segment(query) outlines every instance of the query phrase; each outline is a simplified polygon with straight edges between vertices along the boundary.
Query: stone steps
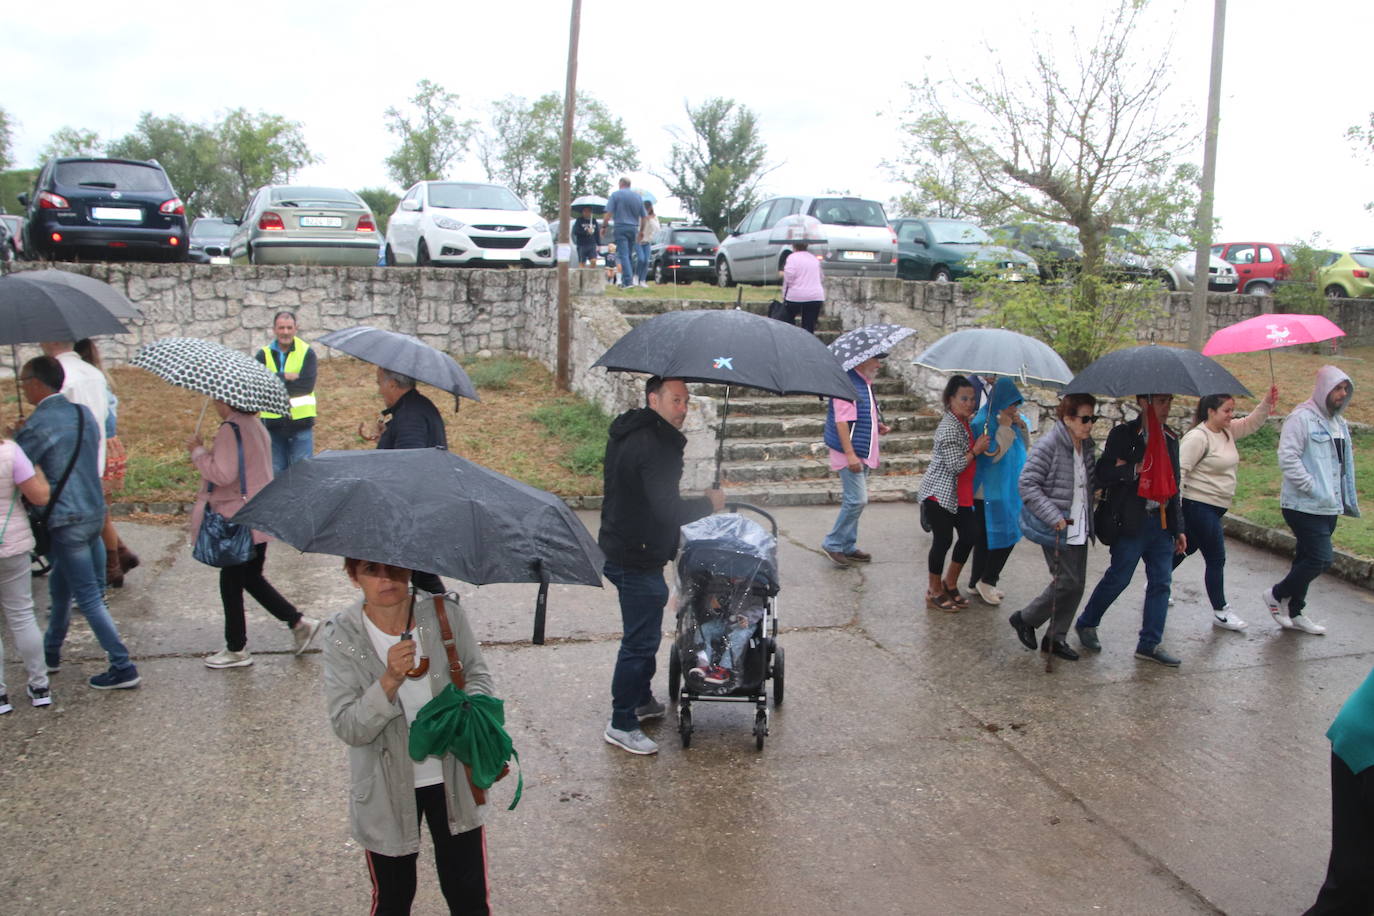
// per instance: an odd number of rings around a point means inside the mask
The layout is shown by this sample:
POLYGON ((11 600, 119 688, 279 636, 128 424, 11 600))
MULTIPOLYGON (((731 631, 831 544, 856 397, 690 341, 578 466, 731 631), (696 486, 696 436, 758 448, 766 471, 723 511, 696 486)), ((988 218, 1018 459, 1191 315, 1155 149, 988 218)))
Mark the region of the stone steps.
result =
MULTIPOLYGON (((828 478, 797 482, 741 483, 725 482, 726 500, 750 503, 767 507, 822 505, 836 505, 841 501, 842 493, 838 477, 832 474, 828 478)), ((869 502, 915 501, 921 478, 918 474, 870 476, 868 484, 869 502)))
MULTIPOLYGON (((815 435, 784 439, 739 438, 727 436, 723 451, 725 461, 755 462, 800 458, 827 459, 828 450, 821 438, 821 433, 815 435)), ((914 455, 920 452, 929 452, 933 444, 933 436, 927 434, 895 432, 881 438, 881 454, 885 457, 892 455, 914 455)))
MULTIPOLYGON (((733 410, 725 425, 726 438, 760 438, 783 439, 801 438, 817 440, 823 435, 824 415, 790 416, 737 416, 733 410)), ((885 420, 893 430, 892 434, 916 432, 931 432, 938 424, 938 417, 904 414, 885 413, 885 420)))
MULTIPOLYGON (((750 393, 745 397, 730 397, 729 417, 748 417, 818 415, 823 419, 826 411, 824 400, 814 396, 791 396, 761 395, 751 389, 741 389, 750 393)), ((910 395, 903 394, 879 397, 879 406, 885 418, 906 414, 916 414, 925 410, 925 399, 910 395)))
MULTIPOLYGON (((741 484, 771 482, 828 481, 838 486, 838 477, 829 467, 827 456, 823 453, 818 457, 783 459, 760 461, 725 461, 722 465, 722 476, 729 484, 741 484)), ((873 477, 919 473, 923 471, 928 463, 928 454, 910 454, 893 456, 884 455, 878 469, 873 472, 873 477)))

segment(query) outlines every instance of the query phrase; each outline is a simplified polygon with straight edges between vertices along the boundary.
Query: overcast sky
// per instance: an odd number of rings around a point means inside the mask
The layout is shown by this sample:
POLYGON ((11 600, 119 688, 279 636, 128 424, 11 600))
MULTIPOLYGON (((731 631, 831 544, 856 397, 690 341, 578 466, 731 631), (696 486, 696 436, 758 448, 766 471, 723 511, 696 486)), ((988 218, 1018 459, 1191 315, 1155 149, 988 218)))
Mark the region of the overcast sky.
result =
MULTIPOLYGON (((303 123, 308 144, 324 161, 298 177, 311 182, 356 188, 388 184, 382 161, 395 145, 382 123, 386 107, 404 104, 420 78, 433 80, 459 95, 463 116, 485 121, 489 102, 510 93, 531 98, 564 88, 570 0, 393 4, 304 0, 148 6, 69 0, 59 7, 12 2, 0 22, 0 56, 7 74, 0 102, 16 122, 17 161, 32 165, 51 133, 63 125, 90 128, 109 140, 130 131, 142 111, 208 122, 234 106, 272 112, 303 123)), ((672 4, 622 0, 584 0, 577 87, 605 103, 625 122, 645 166, 636 183, 663 191, 649 171, 665 171, 673 126, 686 127, 682 104, 725 95, 757 111, 774 170, 764 181, 767 192, 812 193, 839 190, 887 201, 901 191, 880 164, 900 154, 899 114, 910 100, 906 85, 926 76, 986 76, 992 51, 1014 69, 1038 31, 1046 41, 1062 40, 1075 20, 1091 36, 1105 1, 914 3, 886 0, 780 4, 711 0, 672 4)), ((1317 233, 1330 245, 1374 244, 1374 217, 1362 204, 1374 199, 1370 157, 1361 158, 1342 135, 1351 125, 1367 123, 1374 96, 1359 38, 1374 28, 1374 4, 1352 0, 1231 0, 1228 13, 1216 208, 1226 239, 1305 240, 1317 233)), ((1144 56, 1172 41, 1172 106, 1202 131, 1214 4, 1205 0, 1154 1, 1149 29, 1139 38, 1144 56)), ((448 178, 484 178, 472 154, 448 178)))

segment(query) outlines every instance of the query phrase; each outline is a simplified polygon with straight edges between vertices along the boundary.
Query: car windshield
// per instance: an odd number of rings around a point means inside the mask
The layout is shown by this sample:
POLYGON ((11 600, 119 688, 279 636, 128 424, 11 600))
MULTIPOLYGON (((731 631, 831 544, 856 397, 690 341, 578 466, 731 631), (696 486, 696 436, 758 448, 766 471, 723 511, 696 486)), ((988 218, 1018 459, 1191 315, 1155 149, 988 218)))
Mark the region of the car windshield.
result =
POLYGON ((959 244, 982 245, 993 244, 993 240, 987 232, 973 223, 952 220, 948 221, 933 221, 929 223, 933 244, 959 244))
POLYGON ((84 161, 59 162, 55 167, 54 179, 57 185, 100 188, 136 192, 165 192, 169 190, 169 183, 164 173, 156 166, 123 162, 95 160, 84 161))
POLYGON ((193 223, 190 235, 193 242, 205 240, 226 240, 232 237, 237 227, 218 218, 199 218, 193 223))
POLYGON ((271 200, 284 206, 305 207, 345 207, 359 210, 365 206, 358 196, 344 189, 322 187, 292 186, 272 189, 271 200))
POLYGON ((878 202, 854 198, 818 198, 811 203, 808 213, 820 220, 824 224, 853 226, 884 227, 888 224, 882 207, 878 202))
POLYGON ((671 243, 685 246, 710 245, 717 245, 718 241, 714 235, 708 231, 686 231, 672 233, 671 243))
POLYGON ((1351 256, 1360 266, 1368 268, 1374 268, 1374 252, 1353 252, 1351 256))
POLYGON ((456 209, 479 209, 517 211, 527 210, 522 201, 506 188, 494 185, 457 183, 434 183, 429 186, 429 205, 434 207, 456 209))

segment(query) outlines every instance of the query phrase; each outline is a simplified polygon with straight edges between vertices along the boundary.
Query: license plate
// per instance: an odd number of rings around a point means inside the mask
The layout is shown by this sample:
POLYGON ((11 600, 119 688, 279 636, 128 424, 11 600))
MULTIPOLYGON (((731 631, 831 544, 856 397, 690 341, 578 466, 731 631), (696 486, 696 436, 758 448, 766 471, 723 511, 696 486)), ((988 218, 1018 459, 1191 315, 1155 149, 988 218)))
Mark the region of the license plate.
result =
POLYGON ((872 261, 876 260, 876 256, 874 252, 870 251, 843 251, 840 257, 844 260, 855 260, 872 261))
POLYGON ((91 212, 92 219, 113 220, 131 222, 143 222, 143 212, 138 209, 106 207, 92 207, 91 212))
POLYGON ((709 267, 711 263, 709 260, 703 259, 693 259, 688 261, 688 266, 693 267, 709 267))
POLYGON ((334 228, 342 228, 342 217, 303 216, 299 218, 299 225, 303 227, 334 228))

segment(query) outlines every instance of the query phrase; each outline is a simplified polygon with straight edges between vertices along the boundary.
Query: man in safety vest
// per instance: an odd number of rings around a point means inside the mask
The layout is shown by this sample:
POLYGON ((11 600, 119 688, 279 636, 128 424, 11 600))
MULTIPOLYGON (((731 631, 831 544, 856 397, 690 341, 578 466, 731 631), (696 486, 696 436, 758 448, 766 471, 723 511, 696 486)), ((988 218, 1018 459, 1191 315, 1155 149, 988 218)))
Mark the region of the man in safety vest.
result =
POLYGON ((259 414, 271 437, 274 475, 280 475, 288 466, 313 455, 313 427, 316 414, 316 399, 314 393, 317 371, 317 356, 306 342, 296 337, 297 321, 293 312, 281 311, 274 318, 274 340, 256 353, 255 358, 281 377, 285 384, 290 401, 291 412, 289 417, 264 411, 259 414))

